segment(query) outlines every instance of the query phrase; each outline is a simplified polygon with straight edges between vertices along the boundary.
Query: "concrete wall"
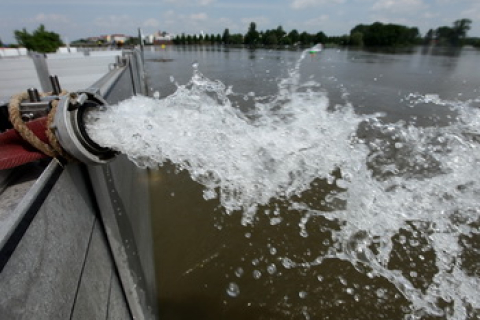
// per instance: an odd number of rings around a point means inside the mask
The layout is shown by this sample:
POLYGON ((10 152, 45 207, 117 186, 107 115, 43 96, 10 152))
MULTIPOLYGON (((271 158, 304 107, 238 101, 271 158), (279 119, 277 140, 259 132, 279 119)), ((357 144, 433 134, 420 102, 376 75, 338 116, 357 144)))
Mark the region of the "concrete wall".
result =
MULTIPOLYGON (((109 65, 115 62, 116 56, 122 53, 118 51, 108 51, 104 52, 92 53, 87 57, 82 53, 58 54, 48 54, 46 61, 49 70, 49 74, 58 76, 62 88, 68 91, 74 91, 86 89, 93 83, 109 72, 109 65)), ((41 87, 32 58, 26 56, 0 59, 0 100, 7 99, 12 95, 24 90, 34 87, 41 91, 41 87)))

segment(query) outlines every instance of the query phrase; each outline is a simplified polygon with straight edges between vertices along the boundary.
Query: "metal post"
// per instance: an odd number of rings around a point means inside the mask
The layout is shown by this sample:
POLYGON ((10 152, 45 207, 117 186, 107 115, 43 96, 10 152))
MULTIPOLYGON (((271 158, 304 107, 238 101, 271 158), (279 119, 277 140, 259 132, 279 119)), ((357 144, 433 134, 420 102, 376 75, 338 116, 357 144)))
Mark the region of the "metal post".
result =
POLYGON ((133 54, 135 58, 137 74, 140 90, 142 95, 148 95, 148 88, 144 67, 144 61, 142 52, 137 51, 139 50, 134 50, 133 54))
POLYGON ((40 82, 42 90, 45 92, 49 92, 52 91, 52 88, 49 76, 48 66, 46 62, 45 56, 42 54, 37 53, 33 53, 31 56, 35 66, 37 73, 38 78, 40 82))

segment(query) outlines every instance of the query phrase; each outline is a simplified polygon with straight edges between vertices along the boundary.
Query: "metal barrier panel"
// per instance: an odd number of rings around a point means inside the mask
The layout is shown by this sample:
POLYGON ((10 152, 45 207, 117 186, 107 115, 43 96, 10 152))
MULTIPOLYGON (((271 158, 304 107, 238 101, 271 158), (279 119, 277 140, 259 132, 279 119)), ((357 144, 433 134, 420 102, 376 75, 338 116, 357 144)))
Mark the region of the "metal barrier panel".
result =
MULTIPOLYGON (((135 319, 155 319, 157 313, 156 300, 155 275, 153 251, 148 181, 148 171, 137 167, 124 156, 118 156, 113 162, 100 166, 92 166, 88 168, 91 179, 107 234, 132 313, 135 319)), ((137 94, 142 94, 142 88, 139 55, 134 52, 126 54, 127 64, 113 82, 102 79, 91 87, 98 90, 109 104, 114 104, 137 94)))

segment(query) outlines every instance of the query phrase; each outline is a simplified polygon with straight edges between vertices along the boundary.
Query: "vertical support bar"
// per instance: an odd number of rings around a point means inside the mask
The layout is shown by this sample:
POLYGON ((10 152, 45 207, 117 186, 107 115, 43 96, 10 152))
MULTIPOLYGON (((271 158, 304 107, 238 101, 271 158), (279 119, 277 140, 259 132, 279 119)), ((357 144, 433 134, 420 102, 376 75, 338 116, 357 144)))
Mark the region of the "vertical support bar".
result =
POLYGON ((138 52, 140 51, 136 50, 134 52, 135 57, 139 83, 140 90, 142 95, 148 95, 148 87, 145 73, 144 64, 143 52, 138 52))
POLYGON ((138 28, 138 35, 140 47, 141 53, 142 51, 142 55, 143 57, 144 47, 144 41, 141 28, 138 28))
POLYGON ((42 54, 37 53, 33 53, 31 56, 35 66, 37 73, 38 78, 40 82, 43 92, 49 92, 53 89, 51 85, 49 75, 48 66, 46 62, 45 56, 42 54))
POLYGON ((58 95, 62 92, 61 87, 57 76, 49 76, 50 82, 51 85, 53 90, 52 90, 54 95, 58 95))

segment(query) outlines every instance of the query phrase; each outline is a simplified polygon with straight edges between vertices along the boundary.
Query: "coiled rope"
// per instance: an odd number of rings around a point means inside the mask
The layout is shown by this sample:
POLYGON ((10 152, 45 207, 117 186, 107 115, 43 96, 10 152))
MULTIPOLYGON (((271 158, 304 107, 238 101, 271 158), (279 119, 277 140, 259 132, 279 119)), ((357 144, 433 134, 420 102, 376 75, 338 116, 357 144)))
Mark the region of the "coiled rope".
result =
MULTIPOLYGON (((64 150, 60 145, 56 137, 52 126, 57 106, 58 106, 59 100, 55 99, 50 102, 52 107, 47 116, 46 132, 45 132, 48 139, 48 144, 39 139, 26 125, 22 118, 20 110, 20 105, 23 100, 27 100, 29 96, 27 92, 23 92, 13 95, 11 98, 8 107, 9 115, 9 119, 13 127, 20 136, 32 146, 46 155, 55 158, 62 158, 69 161, 75 160, 68 154, 64 150)), ((58 96, 63 96, 69 93, 63 90, 58 96)), ((43 93, 39 95, 43 97, 51 95, 50 93, 43 93)))

